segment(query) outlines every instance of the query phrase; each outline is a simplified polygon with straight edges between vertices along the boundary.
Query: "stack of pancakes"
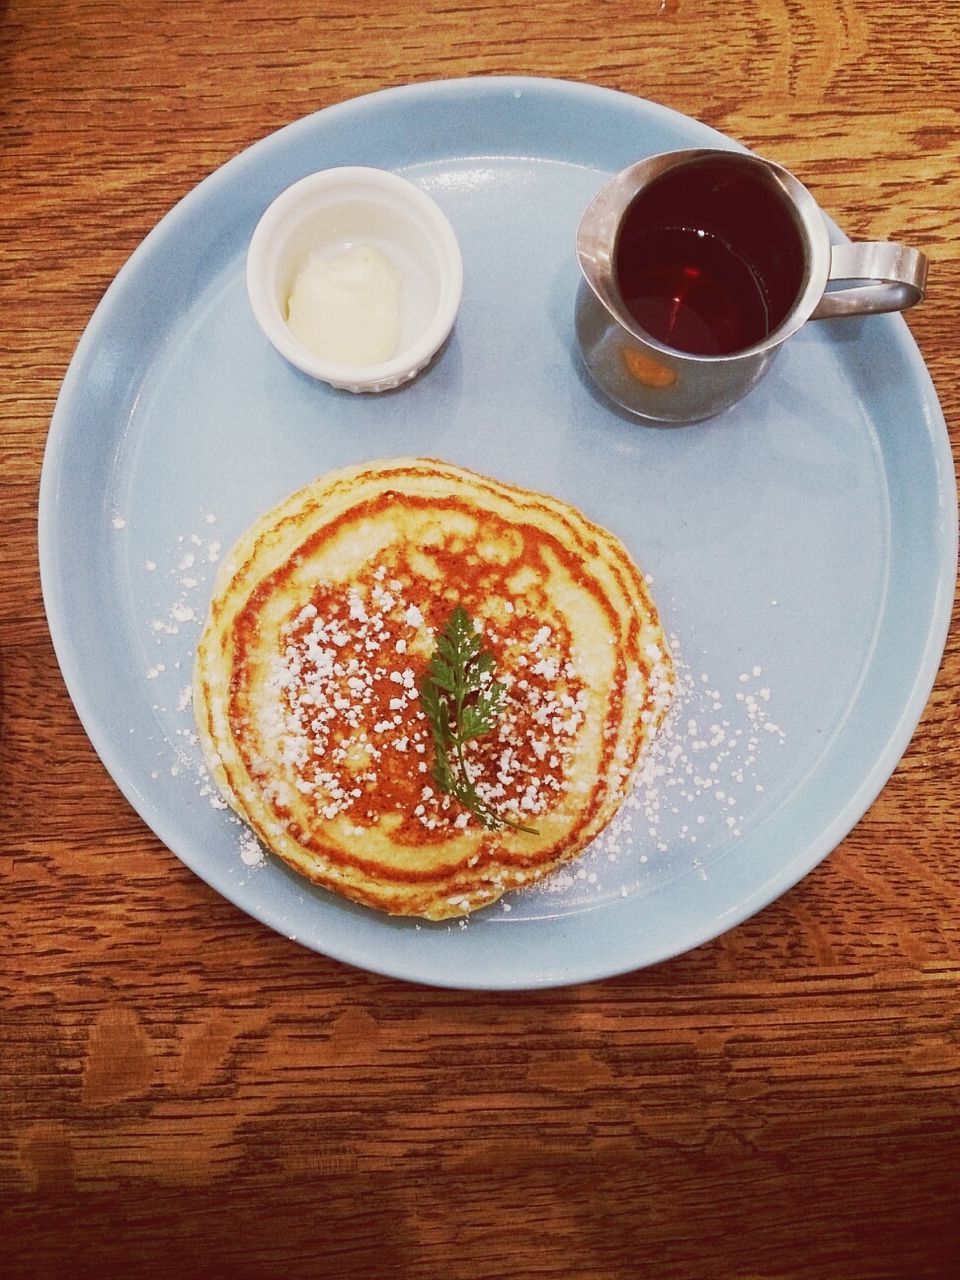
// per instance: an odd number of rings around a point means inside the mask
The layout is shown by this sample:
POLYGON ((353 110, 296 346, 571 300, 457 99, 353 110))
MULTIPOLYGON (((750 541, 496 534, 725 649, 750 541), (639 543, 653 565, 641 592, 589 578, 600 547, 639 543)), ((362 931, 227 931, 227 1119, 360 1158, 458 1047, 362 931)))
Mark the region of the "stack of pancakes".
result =
POLYGON ((223 562, 196 657, 194 710, 209 769, 230 804, 269 849, 309 879, 360 903, 395 914, 441 919, 465 914, 547 874, 583 850, 610 821, 627 792, 638 758, 665 716, 675 677, 658 616, 638 570, 620 541, 559 500, 430 459, 396 459, 354 466, 323 476, 256 521, 223 562), (428 663, 457 604, 467 611, 505 689, 501 713, 491 730, 465 746, 464 762, 486 809, 523 826, 487 826, 434 780, 434 743, 419 693, 428 663))

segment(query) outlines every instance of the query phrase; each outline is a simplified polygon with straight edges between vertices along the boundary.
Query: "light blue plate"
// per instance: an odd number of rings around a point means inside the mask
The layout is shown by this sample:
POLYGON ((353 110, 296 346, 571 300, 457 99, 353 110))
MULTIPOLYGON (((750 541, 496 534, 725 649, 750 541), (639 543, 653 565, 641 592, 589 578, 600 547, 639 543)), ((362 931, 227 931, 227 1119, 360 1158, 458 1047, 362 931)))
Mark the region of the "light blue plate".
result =
POLYGON ((808 324, 746 403, 711 423, 672 431, 636 426, 602 404, 578 369, 573 331, 574 237, 581 210, 612 172, 650 153, 679 146, 734 145, 700 123, 613 91, 546 80, 493 78, 416 85, 347 102, 300 121, 257 144, 205 180, 154 229, 116 278, 85 331, 63 384, 50 431, 40 496, 41 571, 49 622, 66 683, 89 736, 124 794, 168 847, 215 889, 265 924, 333 958, 404 979, 468 988, 528 988, 582 982, 651 964, 694 947, 759 910, 813 868, 853 827, 892 772, 919 720, 942 654, 956 581, 957 489, 944 421, 925 368, 901 316, 808 324), (247 866, 242 828, 208 794, 186 699, 194 648, 218 556, 258 514, 318 474, 355 460, 414 453, 434 455, 566 498, 622 536, 647 572, 683 670, 684 694, 662 740, 652 776, 611 834, 561 878, 474 916, 465 927, 391 920, 315 889, 274 861, 247 866), (257 218, 282 188, 315 169, 354 162, 399 170, 430 192, 447 213, 463 247, 466 289, 454 336, 431 369, 404 390, 360 398, 316 384, 286 364, 259 333, 244 297, 244 253, 257 218))

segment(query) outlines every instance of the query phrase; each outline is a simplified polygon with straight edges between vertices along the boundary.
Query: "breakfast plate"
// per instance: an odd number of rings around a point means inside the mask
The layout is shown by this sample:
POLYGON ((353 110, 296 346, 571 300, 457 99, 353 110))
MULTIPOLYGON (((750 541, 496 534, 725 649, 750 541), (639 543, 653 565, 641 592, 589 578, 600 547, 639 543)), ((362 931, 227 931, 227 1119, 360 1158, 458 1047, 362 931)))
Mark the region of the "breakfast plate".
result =
POLYGON ((956 579, 957 511, 953 464, 943 417, 925 367, 902 316, 808 323, 747 400, 713 421, 667 431, 640 425, 604 403, 579 365, 573 329, 578 216, 609 175, 642 156, 677 147, 737 145, 702 124, 646 101, 592 86, 525 78, 481 78, 405 86, 329 107, 260 141, 203 181, 159 223, 115 278, 78 343, 52 419, 40 491, 40 558, 45 604, 62 674, 87 733, 121 791, 168 848, 218 892, 286 937, 341 961, 403 979, 464 988, 532 988, 584 982, 647 966, 696 946, 758 911, 809 872, 856 824, 894 770, 921 716, 943 652, 956 579), (615 826, 562 875, 460 922, 433 924, 383 916, 317 889, 265 854, 221 802, 204 771, 189 704, 192 661, 217 566, 239 533, 288 493, 336 466, 404 454, 436 457, 563 498, 622 538, 648 576, 682 676, 675 707, 615 826), (451 222, 463 253, 464 295, 453 334, 431 365, 406 387, 359 396, 318 383, 285 362, 261 334, 244 294, 245 251, 260 214, 283 189, 314 170, 353 163, 395 170, 429 192, 451 222))

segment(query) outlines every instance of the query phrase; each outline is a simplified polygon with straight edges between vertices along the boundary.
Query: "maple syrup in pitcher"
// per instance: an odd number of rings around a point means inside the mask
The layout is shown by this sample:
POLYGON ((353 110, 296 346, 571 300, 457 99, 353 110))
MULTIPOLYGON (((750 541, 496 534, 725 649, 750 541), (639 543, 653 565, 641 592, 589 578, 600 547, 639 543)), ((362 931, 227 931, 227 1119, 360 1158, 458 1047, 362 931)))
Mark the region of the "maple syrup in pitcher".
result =
POLYGON ((745 169, 733 169, 723 162, 671 169, 638 194, 625 215, 615 250, 615 274, 623 302, 640 327, 656 341, 671 349, 703 356, 722 356, 746 350, 764 341, 789 314, 805 280, 806 265, 802 239, 791 204, 773 182, 745 169))

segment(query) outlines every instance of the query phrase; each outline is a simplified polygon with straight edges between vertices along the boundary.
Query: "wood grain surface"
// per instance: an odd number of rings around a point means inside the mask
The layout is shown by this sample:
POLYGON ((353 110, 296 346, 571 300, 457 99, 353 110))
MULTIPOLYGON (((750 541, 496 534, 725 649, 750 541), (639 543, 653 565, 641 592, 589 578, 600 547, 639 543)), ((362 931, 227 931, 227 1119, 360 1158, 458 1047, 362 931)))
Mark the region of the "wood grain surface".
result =
POLYGON ((931 255, 929 300, 908 317, 955 437, 960 429, 960 5, 867 0, 569 0, 521 5, 494 0, 342 1, 13 0, 0 6, 0 913, 0 1276, 561 1278, 715 1277, 745 1280, 960 1276, 960 1029, 958 1025, 960 854, 960 648, 955 625, 931 701, 906 755, 879 799, 835 853, 782 900, 715 941, 657 968, 591 986, 506 996, 425 989, 355 971, 300 948, 248 918, 204 885, 151 835, 100 765, 65 694, 45 624, 37 568, 37 490, 45 438, 59 383, 91 312, 117 270, 158 219, 206 174, 271 130, 315 109, 382 87, 451 76, 514 73, 555 76, 622 89, 690 114, 793 168, 852 237, 907 239, 931 255))

